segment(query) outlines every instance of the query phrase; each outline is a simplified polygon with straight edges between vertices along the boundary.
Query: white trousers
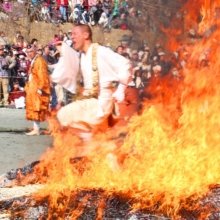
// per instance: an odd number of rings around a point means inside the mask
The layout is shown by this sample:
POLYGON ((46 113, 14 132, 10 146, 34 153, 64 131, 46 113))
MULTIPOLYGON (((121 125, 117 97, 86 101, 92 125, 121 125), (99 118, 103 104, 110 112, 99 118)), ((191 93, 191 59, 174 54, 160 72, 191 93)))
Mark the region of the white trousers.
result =
POLYGON ((33 121, 33 126, 34 130, 38 130, 39 132, 40 128, 40 121, 33 121))

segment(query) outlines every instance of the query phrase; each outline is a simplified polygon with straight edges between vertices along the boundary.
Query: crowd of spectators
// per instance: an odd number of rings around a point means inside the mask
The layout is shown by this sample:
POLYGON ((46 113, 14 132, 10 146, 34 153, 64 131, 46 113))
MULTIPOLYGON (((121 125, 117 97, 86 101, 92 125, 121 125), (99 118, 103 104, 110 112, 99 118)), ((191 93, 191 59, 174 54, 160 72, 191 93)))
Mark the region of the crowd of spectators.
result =
MULTIPOLYGON (((34 20, 37 22, 42 21, 50 23, 54 23, 58 26, 67 22, 78 24, 87 24, 91 26, 99 26, 104 30, 111 31, 112 28, 125 30, 128 29, 132 30, 137 29, 143 30, 143 28, 148 31, 150 29, 155 32, 159 30, 161 25, 168 28, 171 20, 175 16, 177 20, 182 19, 182 15, 165 7, 150 7, 140 10, 134 7, 132 1, 126 0, 52 0, 3 0, 2 11, 4 11, 8 14, 13 14, 14 9, 16 13, 11 17, 16 18, 22 17, 21 12, 21 8, 28 7, 28 11, 32 21, 34 20), (15 9, 19 8, 19 10, 15 9)), ((159 0, 154 0, 156 4, 159 0)))
MULTIPOLYGON (((117 48, 111 48, 109 44, 105 46, 130 60, 132 67, 133 82, 129 83, 128 87, 138 89, 141 97, 146 97, 145 92, 147 88, 151 83, 153 79, 162 79, 163 77, 170 76, 176 81, 180 81, 182 76, 181 72, 184 68, 189 57, 192 46, 190 43, 185 45, 180 45, 178 50, 170 52, 165 51, 160 41, 157 41, 154 47, 143 41, 143 45, 138 48, 131 48, 129 41, 130 37, 126 35, 123 35, 117 48), (154 48, 151 51, 150 48, 154 48)), ((8 40, 3 31, 0 31, 0 92, 1 96, 0 101, 1 106, 7 106, 20 108, 25 106, 25 104, 20 104, 25 96, 24 88, 25 84, 28 79, 31 62, 26 55, 26 50, 28 43, 24 41, 24 37, 22 36, 20 31, 17 31, 12 44, 10 45, 8 40), (16 104, 16 99, 18 99, 22 97, 20 101, 17 101, 17 107, 16 104)), ((59 30, 50 43, 43 45, 35 38, 31 40, 30 44, 34 45, 37 51, 38 55, 44 58, 48 65, 48 74, 52 73, 55 64, 59 61, 60 55, 56 49, 55 45, 57 41, 62 41, 66 43, 72 48, 71 31, 69 29, 66 33, 61 30, 59 30)), ((68 103, 68 92, 58 85, 51 83, 51 88, 53 92, 51 98, 51 108, 59 108, 63 105, 68 103)), ((206 51, 200 58, 201 65, 208 65, 208 51, 206 51)), ((190 34, 189 37, 193 37, 190 34)))

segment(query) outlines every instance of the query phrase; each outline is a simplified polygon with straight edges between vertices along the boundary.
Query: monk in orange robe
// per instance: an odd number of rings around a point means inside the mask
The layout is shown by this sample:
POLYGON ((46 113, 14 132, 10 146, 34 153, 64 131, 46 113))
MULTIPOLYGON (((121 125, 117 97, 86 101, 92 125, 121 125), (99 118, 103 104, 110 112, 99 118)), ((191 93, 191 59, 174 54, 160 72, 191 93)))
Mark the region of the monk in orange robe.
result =
POLYGON ((38 135, 40 134, 39 129, 40 131, 40 122, 43 122, 45 119, 45 114, 47 113, 49 105, 50 97, 50 81, 48 71, 48 67, 46 61, 41 57, 37 55, 37 52, 34 46, 28 45, 27 49, 27 53, 28 57, 32 60, 30 68, 29 83, 28 81, 25 87, 26 95, 26 119, 29 120, 33 120, 34 122, 33 130, 30 132, 25 134, 28 135, 38 135))

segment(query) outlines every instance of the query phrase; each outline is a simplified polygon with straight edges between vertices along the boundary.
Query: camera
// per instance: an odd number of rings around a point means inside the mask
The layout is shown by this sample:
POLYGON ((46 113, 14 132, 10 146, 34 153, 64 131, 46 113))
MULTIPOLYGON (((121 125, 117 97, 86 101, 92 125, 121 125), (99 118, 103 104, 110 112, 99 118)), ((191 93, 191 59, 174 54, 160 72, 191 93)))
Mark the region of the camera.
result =
POLYGON ((4 70, 9 70, 9 66, 7 65, 3 65, 2 68, 4 70))
POLYGON ((11 46, 10 44, 6 44, 5 47, 5 48, 8 52, 9 50, 10 52, 11 46))

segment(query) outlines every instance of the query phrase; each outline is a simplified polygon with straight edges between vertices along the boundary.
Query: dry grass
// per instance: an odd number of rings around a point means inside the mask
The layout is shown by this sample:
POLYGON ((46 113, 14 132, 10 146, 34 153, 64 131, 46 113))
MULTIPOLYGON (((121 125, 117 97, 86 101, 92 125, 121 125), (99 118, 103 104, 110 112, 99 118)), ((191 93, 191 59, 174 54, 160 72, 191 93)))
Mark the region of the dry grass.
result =
MULTIPOLYGON (((33 38, 37 38, 41 44, 45 45, 46 43, 51 42, 52 42, 54 35, 54 34, 58 33, 59 30, 63 30, 61 31, 66 32, 70 29, 73 29, 73 24, 69 23, 67 23, 58 27, 55 24, 42 22, 35 23, 35 22, 31 23, 30 29, 30 33, 28 35, 27 33, 28 28, 26 19, 23 19, 19 21, 12 21, 5 23, 0 22, 0 29, 5 31, 6 34, 9 39, 10 42, 12 43, 17 30, 20 30, 25 37, 28 42, 33 38)), ((98 27, 94 27, 92 28, 93 32, 93 38, 94 42, 98 42, 104 45, 108 43, 110 43, 112 47, 112 49, 114 49, 119 45, 119 41, 124 34, 129 35, 133 34, 130 31, 126 30, 126 31, 115 29, 114 29, 109 33, 102 33, 98 27)))

